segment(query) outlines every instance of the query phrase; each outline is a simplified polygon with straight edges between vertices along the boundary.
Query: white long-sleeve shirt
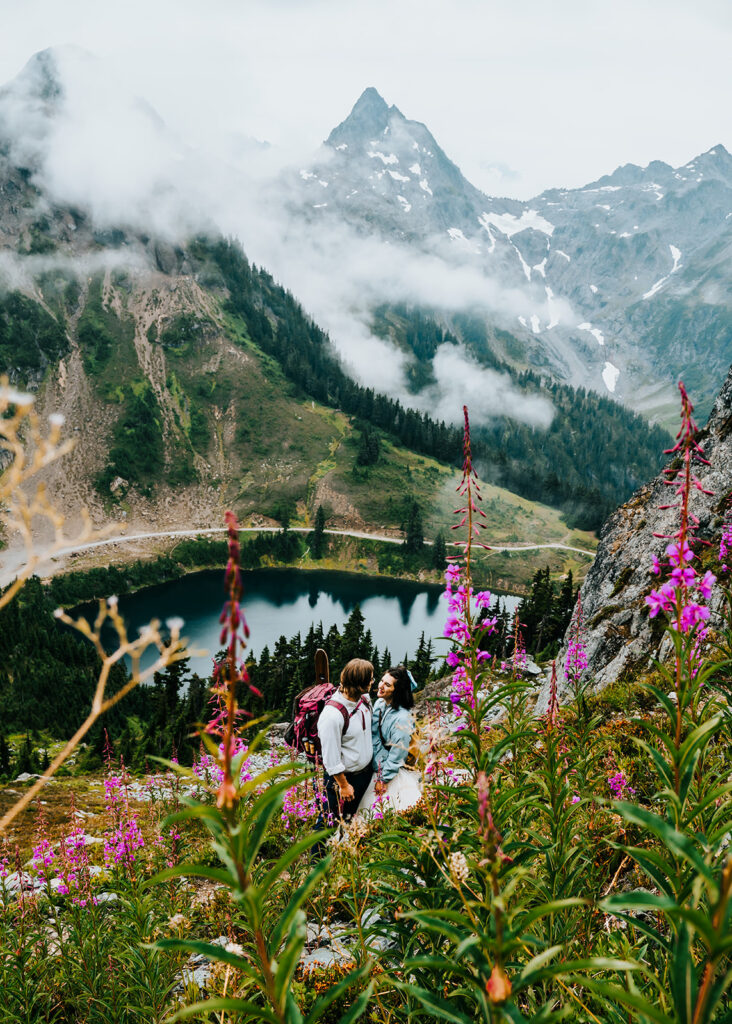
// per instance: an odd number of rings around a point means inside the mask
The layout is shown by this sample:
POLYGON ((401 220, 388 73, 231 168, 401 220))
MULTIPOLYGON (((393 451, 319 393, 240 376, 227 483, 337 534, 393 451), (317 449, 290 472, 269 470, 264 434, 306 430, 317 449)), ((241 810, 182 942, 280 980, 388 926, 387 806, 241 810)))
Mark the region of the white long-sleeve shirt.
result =
POLYGON ((373 753, 371 725, 372 707, 363 705, 353 714, 358 702, 350 700, 338 690, 330 699, 341 703, 351 715, 347 730, 343 733, 344 716, 337 708, 325 705, 318 719, 317 728, 321 744, 323 764, 326 772, 331 776, 344 772, 357 772, 371 764, 373 753))

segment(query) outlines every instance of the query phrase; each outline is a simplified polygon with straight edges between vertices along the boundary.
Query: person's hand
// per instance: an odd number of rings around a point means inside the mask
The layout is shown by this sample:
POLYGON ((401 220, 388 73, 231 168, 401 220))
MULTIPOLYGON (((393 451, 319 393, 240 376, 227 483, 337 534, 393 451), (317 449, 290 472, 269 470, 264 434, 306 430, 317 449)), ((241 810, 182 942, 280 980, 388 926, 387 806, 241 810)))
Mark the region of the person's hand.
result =
POLYGON ((354 790, 351 784, 346 781, 345 783, 341 784, 339 782, 339 793, 341 801, 344 803, 354 798, 354 790))
POLYGON ((382 796, 386 793, 387 787, 387 783, 381 780, 377 780, 374 787, 375 792, 376 796, 382 796))

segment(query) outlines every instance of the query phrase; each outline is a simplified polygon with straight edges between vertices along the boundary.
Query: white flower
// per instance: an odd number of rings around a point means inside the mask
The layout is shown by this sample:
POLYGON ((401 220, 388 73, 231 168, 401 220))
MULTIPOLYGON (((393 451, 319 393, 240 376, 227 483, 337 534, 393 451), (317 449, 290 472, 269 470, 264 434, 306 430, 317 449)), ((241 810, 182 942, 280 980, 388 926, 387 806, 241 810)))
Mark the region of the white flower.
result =
POLYGON ((59 619, 63 617, 65 613, 63 608, 59 607, 54 610, 53 615, 55 618, 59 619))
POLYGON ((241 957, 245 956, 244 955, 244 951, 242 946, 236 943, 230 942, 225 946, 225 951, 241 957))
POLYGON ((457 881, 463 883, 467 881, 470 872, 468 864, 464 855, 460 852, 454 852, 450 854, 449 861, 450 872, 457 881))
POLYGON ((107 598, 107 604, 110 609, 116 609, 118 604, 118 598, 116 595, 112 595, 107 598))
POLYGON ((51 426, 60 428, 64 425, 65 421, 65 417, 63 413, 56 412, 49 415, 48 419, 51 426))
POLYGON ((170 632, 176 635, 179 634, 184 625, 184 619, 180 617, 171 617, 166 620, 166 625, 170 632))

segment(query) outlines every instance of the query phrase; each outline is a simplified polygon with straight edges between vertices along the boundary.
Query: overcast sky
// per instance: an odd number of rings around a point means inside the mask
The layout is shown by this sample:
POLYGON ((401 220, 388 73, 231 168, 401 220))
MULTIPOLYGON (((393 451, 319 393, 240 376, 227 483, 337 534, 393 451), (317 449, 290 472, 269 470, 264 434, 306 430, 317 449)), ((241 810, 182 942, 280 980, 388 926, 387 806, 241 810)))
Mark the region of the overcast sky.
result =
POLYGON ((217 147, 226 134, 240 133, 268 141, 287 157, 310 153, 346 115, 364 88, 372 85, 407 117, 424 122, 469 180, 489 193, 525 198, 551 186, 579 186, 628 161, 643 164, 658 158, 677 165, 720 142, 732 151, 732 61, 732 4, 723 0, 403 0, 97 0, 1 0, 0 81, 12 78, 35 51, 53 45, 73 42, 99 55, 187 141, 217 147))

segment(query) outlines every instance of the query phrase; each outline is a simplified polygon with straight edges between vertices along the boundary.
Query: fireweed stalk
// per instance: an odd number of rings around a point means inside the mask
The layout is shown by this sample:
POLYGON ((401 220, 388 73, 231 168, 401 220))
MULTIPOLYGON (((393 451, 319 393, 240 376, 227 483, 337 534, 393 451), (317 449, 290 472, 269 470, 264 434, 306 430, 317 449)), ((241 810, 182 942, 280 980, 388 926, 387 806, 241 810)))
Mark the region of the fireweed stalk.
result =
MULTIPOLYGON (((652 618, 662 612, 670 616, 674 631, 682 642, 677 645, 674 669, 674 688, 676 709, 674 742, 677 752, 681 745, 684 714, 689 706, 693 716, 698 687, 691 686, 700 656, 700 646, 706 636, 706 626, 710 613, 708 604, 716 578, 710 570, 701 577, 692 564, 696 556, 692 547, 698 519, 690 510, 689 503, 692 489, 711 495, 692 470, 694 462, 709 465, 697 440, 698 428, 692 416, 693 406, 682 383, 678 382, 682 405, 680 429, 676 436, 676 444, 664 454, 679 454, 682 461, 680 469, 667 467, 665 485, 674 488, 676 501, 660 506, 661 509, 677 508, 679 512, 679 528, 673 535, 653 534, 670 541, 665 550, 668 561, 663 563, 654 555, 652 571, 656 576, 670 569, 669 579, 658 589, 653 589, 646 600, 652 618)), ((677 760, 674 773, 674 787, 678 796, 680 783, 679 765, 677 760)))
POLYGON ((245 683, 255 696, 262 697, 261 692, 252 684, 242 655, 250 632, 241 606, 242 586, 240 563, 239 525, 234 513, 227 510, 225 517, 228 533, 228 558, 225 577, 228 594, 220 619, 222 626, 220 643, 227 647, 224 661, 216 666, 213 696, 217 711, 206 727, 206 733, 219 738, 219 766, 223 774, 217 793, 217 807, 231 810, 238 798, 232 763, 234 758, 243 751, 244 745, 238 733, 238 721, 244 713, 238 706, 237 695, 241 683, 245 683))
POLYGON ((453 670, 453 686, 451 698, 457 716, 461 718, 465 708, 473 726, 478 727, 476 704, 476 685, 482 670, 482 663, 490 659, 489 653, 478 648, 480 639, 494 630, 497 619, 484 619, 479 628, 475 627, 475 611, 489 608, 491 596, 487 591, 473 594, 471 570, 472 548, 476 546, 488 549, 487 545, 479 543, 477 539, 485 524, 476 519, 477 515, 485 518, 485 513, 475 503, 482 500, 475 470, 473 466, 468 409, 464 406, 463 472, 457 489, 465 504, 454 511, 456 515, 462 515, 460 522, 452 525, 454 531, 466 526, 467 540, 455 542, 454 547, 463 549, 461 555, 447 556, 449 564, 445 572, 446 588, 445 593, 448 603, 448 618, 444 630, 445 636, 453 640, 454 648, 447 656, 447 663, 453 670))

